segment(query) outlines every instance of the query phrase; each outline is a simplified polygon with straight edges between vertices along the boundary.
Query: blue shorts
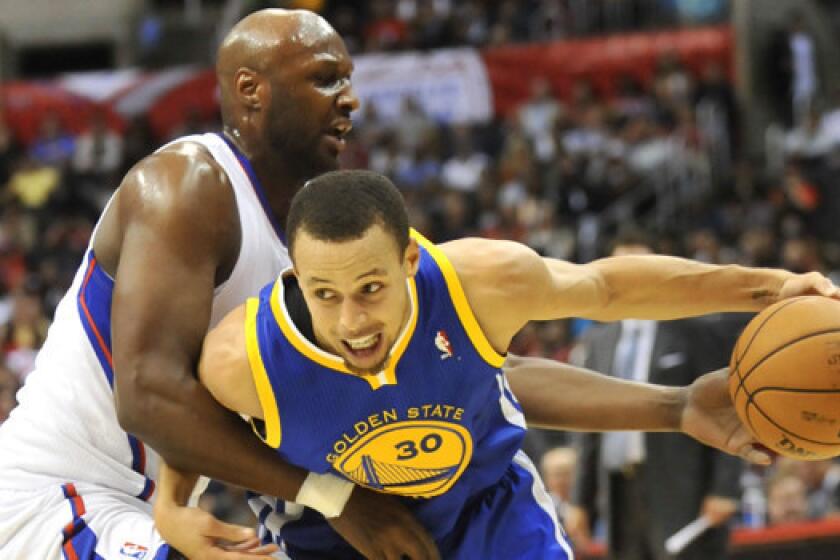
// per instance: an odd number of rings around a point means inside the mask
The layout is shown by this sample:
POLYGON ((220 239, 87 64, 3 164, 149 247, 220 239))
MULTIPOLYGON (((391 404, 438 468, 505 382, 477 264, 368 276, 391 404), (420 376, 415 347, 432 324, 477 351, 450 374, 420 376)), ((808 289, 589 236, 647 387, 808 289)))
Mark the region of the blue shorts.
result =
MULTIPOLYGON (((573 553, 557 520, 551 499, 545 490, 533 464, 520 450, 498 484, 483 492, 462 509, 455 525, 444 537, 437 540, 441 556, 447 560, 573 560, 573 553)), ((307 509, 301 518, 288 524, 280 531, 286 552, 293 560, 360 560, 364 558, 351 548, 322 521, 316 524, 311 512, 307 509), (308 546, 295 546, 296 536, 308 544, 317 542, 319 546, 314 550, 308 546)), ((435 533, 434 528, 426 521, 425 526, 435 533)))

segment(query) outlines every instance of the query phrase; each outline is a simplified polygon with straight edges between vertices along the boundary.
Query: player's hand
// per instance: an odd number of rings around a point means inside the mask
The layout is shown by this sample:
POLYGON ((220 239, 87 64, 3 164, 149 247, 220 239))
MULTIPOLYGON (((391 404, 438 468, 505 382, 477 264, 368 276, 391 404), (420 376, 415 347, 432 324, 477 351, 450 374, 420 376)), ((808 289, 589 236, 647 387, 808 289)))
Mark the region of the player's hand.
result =
POLYGON ((705 444, 719 449, 730 454, 739 456, 753 464, 768 465, 771 461, 770 455, 758 448, 758 443, 741 422, 732 403, 728 390, 728 369, 724 369, 703 375, 696 380, 691 385, 683 389, 682 394, 685 399, 680 420, 680 427, 683 432, 705 444))
POLYGON ((411 512, 394 497, 368 490, 357 486, 353 491, 340 517, 328 519, 331 526, 349 543, 367 558, 374 560, 402 560, 406 558, 413 560, 440 560, 440 554, 434 541, 425 528, 416 520, 411 512))
POLYGON ((253 560, 259 557, 268 557, 279 549, 276 545, 261 545, 255 531, 249 528, 222 522, 206 511, 193 507, 187 507, 170 504, 163 505, 155 504, 155 524, 158 531, 167 543, 187 558, 193 560, 253 560))
POLYGON ((779 293, 779 300, 806 295, 818 295, 840 299, 840 289, 830 279, 818 272, 808 272, 810 273, 797 274, 785 281, 779 293))
POLYGON ((738 501, 730 497, 709 495, 705 497, 702 504, 700 513, 709 520, 712 526, 719 526, 727 522, 738 509, 738 501))

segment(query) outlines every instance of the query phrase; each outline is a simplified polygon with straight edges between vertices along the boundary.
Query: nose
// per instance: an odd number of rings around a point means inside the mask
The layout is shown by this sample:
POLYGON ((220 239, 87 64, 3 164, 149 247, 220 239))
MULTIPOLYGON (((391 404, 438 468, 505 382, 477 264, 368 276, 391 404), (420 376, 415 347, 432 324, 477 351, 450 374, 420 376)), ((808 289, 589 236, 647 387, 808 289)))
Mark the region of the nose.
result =
POLYGON ((340 94, 337 101, 337 105, 342 112, 349 114, 357 110, 360 106, 360 102, 353 89, 352 85, 348 85, 340 94))
POLYGON ((352 300, 352 298, 347 298, 342 304, 339 320, 341 331, 345 336, 353 337, 360 334, 368 318, 367 314, 361 306, 352 300))

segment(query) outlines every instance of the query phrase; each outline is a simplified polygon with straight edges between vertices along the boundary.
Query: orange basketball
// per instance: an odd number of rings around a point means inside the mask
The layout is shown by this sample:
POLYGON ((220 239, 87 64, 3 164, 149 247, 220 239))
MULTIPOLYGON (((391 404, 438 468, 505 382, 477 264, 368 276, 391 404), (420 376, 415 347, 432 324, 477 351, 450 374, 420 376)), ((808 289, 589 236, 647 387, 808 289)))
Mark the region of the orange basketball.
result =
POLYGON ((734 405, 741 419, 758 441, 779 454, 803 460, 820 460, 840 455, 840 301, 818 296, 803 296, 785 300, 768 307, 751 320, 737 341, 730 360, 729 389, 734 405))

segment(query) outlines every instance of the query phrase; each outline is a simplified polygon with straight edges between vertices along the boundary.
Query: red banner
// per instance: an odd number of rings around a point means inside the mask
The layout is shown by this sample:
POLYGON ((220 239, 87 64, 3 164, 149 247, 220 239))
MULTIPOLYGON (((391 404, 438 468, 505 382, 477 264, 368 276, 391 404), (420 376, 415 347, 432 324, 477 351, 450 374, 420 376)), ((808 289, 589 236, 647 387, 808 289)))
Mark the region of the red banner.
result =
POLYGON ((609 97, 613 94, 617 79, 624 75, 634 77, 640 84, 648 84, 653 78, 657 61, 664 53, 675 53, 679 59, 693 74, 698 74, 706 64, 713 61, 721 63, 731 76, 734 40, 730 26, 721 26, 659 32, 624 34, 606 37, 484 49, 482 53, 490 80, 496 112, 503 115, 514 109, 529 96, 531 82, 536 78, 545 78, 552 84, 555 95, 568 100, 574 83, 581 80, 589 80, 598 94, 609 97))
MULTIPOLYGON (((439 105, 426 108, 443 120, 484 120, 490 111, 487 98, 491 95, 496 112, 504 116, 528 97, 532 80, 538 77, 548 78, 559 98, 568 98, 575 81, 590 80, 598 94, 610 97, 618 77, 628 75, 647 85, 653 77, 657 60, 665 53, 673 52, 695 74, 711 61, 720 62, 732 73, 733 34, 728 26, 661 32, 627 34, 596 38, 510 46, 482 50, 476 58, 470 48, 454 51, 462 60, 475 59, 479 68, 446 76, 431 62, 448 55, 444 50, 431 54, 361 55, 356 62, 361 69, 367 62, 384 72, 413 59, 428 72, 410 71, 415 83, 399 87, 414 95, 426 95, 439 105), (472 111, 459 117, 455 114, 456 102, 465 97, 473 103, 472 111), (441 112, 440 106, 453 114, 441 112)), ((218 109, 217 89, 213 69, 184 66, 153 72, 128 70, 70 75, 43 82, 13 82, 0 85, 0 103, 5 105, 9 122, 20 139, 26 143, 35 137, 40 122, 46 113, 56 113, 70 131, 77 132, 84 128, 92 111, 98 108, 106 109, 114 127, 139 115, 146 115, 161 140, 166 138, 189 117, 204 121, 215 116, 218 109)), ((386 81, 373 79, 369 68, 367 73, 360 71, 356 86, 365 99, 381 100, 400 91, 386 81)))

